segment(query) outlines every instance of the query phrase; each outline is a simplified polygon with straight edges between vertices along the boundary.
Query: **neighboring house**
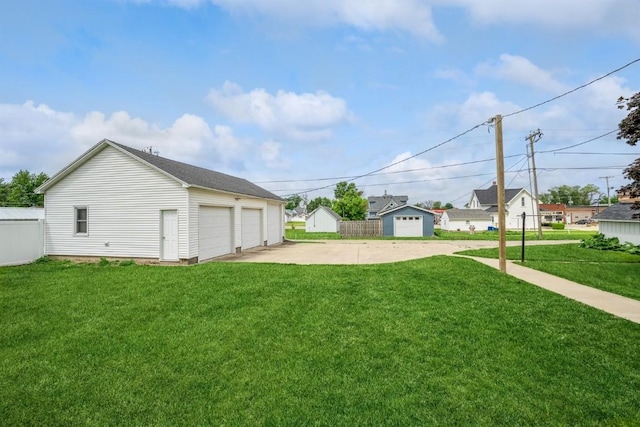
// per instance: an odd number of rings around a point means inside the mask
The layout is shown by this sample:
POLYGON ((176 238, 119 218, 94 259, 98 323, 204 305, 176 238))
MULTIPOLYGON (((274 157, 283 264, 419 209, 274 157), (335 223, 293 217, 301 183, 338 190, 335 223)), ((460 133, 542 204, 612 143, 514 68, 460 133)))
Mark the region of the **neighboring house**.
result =
POLYGON ((591 218, 598 221, 599 232, 608 238, 617 237, 621 243, 629 242, 635 245, 640 245, 640 218, 633 218, 634 215, 640 214, 640 210, 635 210, 631 209, 634 203, 629 202, 625 203, 618 203, 608 207, 591 218))
POLYGON ((454 208, 445 211, 442 215, 441 224, 441 229, 448 231, 468 231, 471 225, 473 225, 477 231, 486 230, 490 227, 495 227, 494 216, 485 210, 479 209, 460 209, 454 208))
POLYGON ((428 210, 407 204, 388 209, 380 213, 383 230, 383 236, 408 237, 422 237, 434 235, 434 214, 428 210))
MULTIPOLYGON (((517 188, 513 189, 505 189, 505 224, 507 229, 522 229, 522 213, 526 213, 526 219, 525 228, 532 229, 537 227, 538 209, 538 204, 529 191, 523 188, 517 188)), ((498 214, 497 185, 495 183, 487 189, 478 189, 473 191, 469 202, 467 206, 471 209, 482 209, 494 216, 495 223, 498 224, 498 214)))
POLYGON ((368 202, 367 219, 379 219, 382 212, 407 204, 408 196, 396 196, 388 195, 385 190, 384 196, 374 196, 368 197, 368 202))
POLYGON ((543 224, 560 223, 565 223, 567 214, 566 209, 566 205, 558 203, 556 204, 539 204, 540 217, 543 224))
POLYGON ((305 222, 307 217, 306 213, 304 208, 300 207, 298 207, 292 210, 285 210, 285 217, 287 222, 291 221, 292 222, 305 222))
POLYGON ((446 209, 430 209, 431 212, 434 213, 434 224, 437 225, 441 225, 442 216, 445 211, 446 213, 446 209))
POLYGON ((321 205, 310 214, 309 215, 306 220, 305 227, 306 232, 339 232, 340 228, 341 216, 339 215, 330 208, 321 205))
POLYGON ((45 194, 46 238, 45 254, 69 257, 116 257, 187 263, 193 263, 259 246, 282 243, 284 233, 284 200, 268 191, 246 180, 168 159, 104 139, 35 190, 45 194))
POLYGON ((608 207, 605 205, 568 205, 566 208, 566 213, 567 223, 574 223, 580 220, 585 219, 592 219, 593 216, 603 211, 608 207))

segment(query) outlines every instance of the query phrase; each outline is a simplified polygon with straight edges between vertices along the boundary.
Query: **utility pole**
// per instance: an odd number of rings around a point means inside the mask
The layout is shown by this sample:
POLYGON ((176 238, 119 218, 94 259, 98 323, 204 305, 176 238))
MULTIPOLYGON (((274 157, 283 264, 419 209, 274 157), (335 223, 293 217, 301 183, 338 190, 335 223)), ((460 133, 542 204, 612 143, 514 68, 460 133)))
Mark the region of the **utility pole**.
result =
POLYGON ((538 239, 542 241, 542 231, 540 217, 538 193, 537 177, 535 161, 534 150, 534 143, 540 140, 542 136, 542 132, 538 129, 537 131, 531 131, 528 137, 524 138, 529 140, 530 144, 531 156, 533 172, 534 191, 535 203, 538 204, 536 209, 538 213, 534 218, 535 223, 537 220, 538 239))
POLYGON ((605 179, 606 180, 607 194, 607 201, 608 206, 611 206, 610 192, 609 179, 609 178, 613 178, 613 176, 606 176, 602 177, 598 177, 601 179, 605 179))
POLYGON ((497 115, 489 121, 495 122, 496 158, 497 185, 498 219, 499 245, 499 268, 502 273, 506 273, 506 230, 505 207, 505 193, 504 170, 503 138, 502 125, 502 115, 497 115))

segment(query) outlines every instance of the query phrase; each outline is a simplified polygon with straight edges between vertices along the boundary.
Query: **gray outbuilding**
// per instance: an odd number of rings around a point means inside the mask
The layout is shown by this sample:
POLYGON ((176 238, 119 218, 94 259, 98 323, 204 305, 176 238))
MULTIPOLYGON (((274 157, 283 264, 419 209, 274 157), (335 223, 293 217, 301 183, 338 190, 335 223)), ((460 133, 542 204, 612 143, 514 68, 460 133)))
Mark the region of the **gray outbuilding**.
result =
POLYGON ((412 205, 402 205, 379 214, 383 223, 383 236, 408 237, 425 237, 434 235, 434 213, 428 210, 412 205))

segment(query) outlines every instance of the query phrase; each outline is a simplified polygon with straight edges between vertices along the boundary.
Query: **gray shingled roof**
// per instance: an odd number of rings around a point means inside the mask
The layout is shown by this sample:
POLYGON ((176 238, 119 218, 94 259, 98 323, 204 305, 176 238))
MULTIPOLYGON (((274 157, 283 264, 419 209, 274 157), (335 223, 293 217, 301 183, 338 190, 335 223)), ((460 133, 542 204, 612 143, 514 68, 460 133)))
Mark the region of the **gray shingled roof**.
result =
POLYGON ((487 220, 491 220, 491 215, 484 210, 480 209, 460 209, 454 208, 446 211, 446 213, 450 220, 463 220, 472 219, 487 220))
POLYGON ((244 179, 184 163, 172 160, 139 150, 112 141, 108 141, 114 145, 117 146, 144 161, 154 166, 172 176, 190 185, 215 190, 238 194, 282 201, 284 200, 276 195, 244 179))
MULTIPOLYGON (((483 205, 498 205, 497 196, 497 185, 493 185, 487 189, 478 189, 474 190, 480 204, 483 205)), ((511 201, 523 188, 518 188, 516 189, 505 189, 505 201, 511 201)))
POLYGON ((631 209, 634 203, 619 203, 610 206, 600 213, 593 216, 592 219, 600 221, 601 220, 608 221, 606 220, 615 221, 629 221, 640 222, 640 218, 632 218, 634 214, 636 215, 640 215, 640 210, 635 210, 631 209))
POLYGON ((385 195, 383 196, 372 196, 368 197, 369 206, 368 211, 374 213, 379 211, 389 204, 392 200, 398 205, 402 205, 406 204, 408 200, 408 196, 404 195, 400 196, 385 195))
POLYGON ((309 216, 310 217, 315 214, 318 210, 322 209, 324 210, 337 220, 342 220, 342 217, 330 208, 322 205, 321 205, 313 211, 311 213, 309 216))

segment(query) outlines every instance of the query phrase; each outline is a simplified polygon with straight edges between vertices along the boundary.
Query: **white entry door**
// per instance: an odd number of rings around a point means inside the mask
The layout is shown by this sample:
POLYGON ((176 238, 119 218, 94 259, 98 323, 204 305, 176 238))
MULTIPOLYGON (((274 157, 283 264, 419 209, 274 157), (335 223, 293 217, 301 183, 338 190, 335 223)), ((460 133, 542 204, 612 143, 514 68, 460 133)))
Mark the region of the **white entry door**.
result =
POLYGON ((423 216, 410 216, 396 216, 394 219, 394 236, 399 237, 421 237, 423 234, 423 216))
POLYGON ((161 215, 162 219, 162 225, 161 240, 162 250, 161 259, 169 261, 178 261, 178 216, 176 210, 164 210, 161 215))

